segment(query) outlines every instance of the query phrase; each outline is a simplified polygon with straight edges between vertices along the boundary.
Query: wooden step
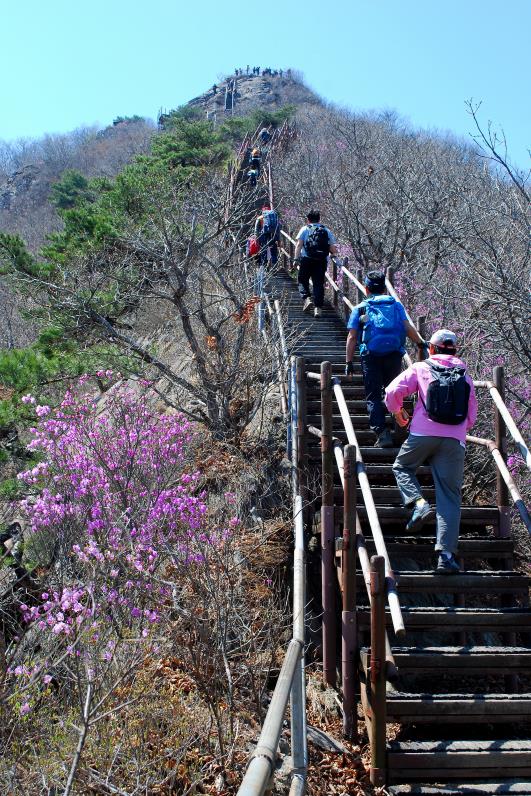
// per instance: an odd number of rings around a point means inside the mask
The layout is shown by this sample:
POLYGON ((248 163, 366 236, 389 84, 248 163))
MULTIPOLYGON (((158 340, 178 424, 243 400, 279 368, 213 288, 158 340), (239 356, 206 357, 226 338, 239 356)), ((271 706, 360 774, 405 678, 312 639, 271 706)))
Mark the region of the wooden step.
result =
MULTIPOLYGON (((359 431, 369 428, 369 416, 366 414, 351 415, 351 417, 356 435, 358 435, 359 431)), ((332 427, 335 435, 336 431, 344 429, 344 423, 342 417, 338 414, 332 414, 332 427)), ((317 414, 307 413, 307 424, 320 427, 321 423, 321 415, 317 414)), ((387 426, 391 429, 391 421, 388 416, 387 421, 387 426)))
MULTIPOLYGON (((383 465, 379 467, 374 465, 366 465, 366 471, 372 488, 389 488, 396 487, 396 480, 391 465, 383 465), (376 472, 372 468, 377 467, 376 472)), ((417 472, 417 477, 422 487, 424 493, 425 489, 433 488, 433 481, 430 468, 419 468, 420 472, 417 472)), ((339 486, 341 483, 340 473, 336 465, 333 472, 334 482, 339 486)), ((320 475, 321 471, 321 461, 315 460, 315 472, 320 475)), ((399 501, 401 501, 400 497, 398 496, 399 501)), ((425 493, 424 497, 428 497, 425 493)))
MULTIPOLYGON (((531 647, 488 646, 472 646, 410 647, 392 647, 393 656, 400 675, 430 672, 436 677, 442 675, 446 676, 451 675, 461 677, 479 674, 487 676, 499 676, 509 673, 517 673, 531 670, 531 647)), ((360 651, 360 660, 363 669, 367 675, 370 658, 370 647, 363 647, 360 651)))
MULTIPOLYGON (((402 610, 406 631, 427 630, 451 631, 466 630, 470 632, 496 632, 500 633, 515 632, 531 633, 531 611, 526 608, 481 608, 463 607, 459 608, 451 607, 414 607, 402 606, 402 610)), ((370 627, 370 609, 361 607, 357 612, 358 624, 363 627, 370 627)), ((386 623, 388 627, 392 627, 390 614, 387 608, 386 613, 386 623)))
MULTIPOLYGON (((350 399, 348 402, 348 409, 352 417, 358 414, 362 414, 367 412, 367 405, 365 400, 361 398, 356 399, 350 399)), ((307 400, 307 411, 308 415, 317 416, 321 419, 321 400, 313 396, 307 400)), ((334 400, 336 412, 337 415, 337 405, 334 400)))
MULTIPOLYGON (((394 486, 371 486, 371 492, 376 505, 387 505, 396 503, 398 508, 401 508, 400 503, 401 499, 398 487, 394 486)), ((433 487, 423 487, 423 496, 433 505, 435 501, 435 491, 433 487)), ((334 499, 336 504, 343 501, 343 487, 337 484, 334 488, 334 499)), ((356 489, 358 507, 363 506, 363 496, 360 488, 356 489)), ((411 512, 409 511, 408 517, 411 512)))
MULTIPOLYGON (((458 544, 458 556, 465 557, 501 557, 512 556, 514 549, 514 542, 510 539, 499 539, 491 537, 474 538, 460 537, 458 544)), ((432 537, 416 536, 392 537, 386 536, 386 546, 389 554, 395 553, 399 555, 431 555, 434 551, 434 541, 432 537)), ((370 538, 365 541, 370 552, 373 548, 373 543, 370 538)))
POLYGON ((438 741, 392 741, 388 743, 388 766, 403 778, 403 774, 410 777, 414 769, 423 769, 424 777, 428 768, 432 776, 434 767, 445 772, 447 777, 459 776, 459 770, 468 768, 491 769, 531 768, 531 740, 465 740, 461 741, 449 740, 438 741))
POLYGON ((513 670, 520 671, 531 671, 531 648, 525 647, 508 647, 482 646, 444 647, 399 647, 393 648, 393 655, 400 672, 416 672, 425 671, 438 672, 446 674, 457 670, 464 675, 475 673, 488 675, 503 674, 513 670))
POLYGON ((479 718, 491 723, 520 722, 528 722, 531 711, 531 694, 464 694, 460 693, 450 694, 432 694, 387 692, 387 722, 414 723, 476 723, 479 718))
MULTIPOLYGON (((435 781, 438 777, 443 781, 455 779, 461 780, 471 776, 475 779, 478 771, 481 778, 490 774, 494 777, 501 772, 507 773, 512 779, 516 776, 521 783, 521 777, 531 777, 531 742, 527 740, 465 740, 461 741, 445 740, 441 741, 391 741, 388 745, 387 760, 391 782, 407 781, 430 778, 435 781)), ((475 793, 502 792, 510 793, 511 791, 479 791, 475 793)))
MULTIPOLYGON (((490 526, 497 527, 499 516, 497 507, 463 506, 461 510, 461 528, 477 526, 490 526)), ((400 530, 400 526, 405 530, 405 526, 411 514, 411 511, 401 506, 387 506, 383 505, 378 507, 378 517, 381 524, 384 525, 391 523, 395 524, 395 529, 400 530)), ((358 513, 363 524, 367 519, 367 513, 364 505, 358 505, 358 513)), ((342 522, 343 514, 343 506, 335 506, 335 517, 337 522, 342 522)), ((435 524, 435 516, 428 519, 422 530, 435 524)))
MULTIPOLYGON (((531 796, 531 778, 510 779, 502 781, 498 779, 482 779, 486 771, 482 770, 478 778, 474 777, 474 783, 457 782, 444 784, 414 784, 392 785, 387 786, 386 791, 390 796, 437 796, 490 796, 496 794, 496 796, 531 796)), ((424 770, 424 778, 431 772, 424 770)), ((504 774, 502 769, 498 774, 504 774)))
MULTIPOLYGON (((395 460, 400 448, 396 446, 392 448, 379 448, 372 445, 363 445, 358 434, 358 441, 360 444, 360 451, 364 464, 368 466, 373 463, 384 463, 391 467, 395 460)), ((308 439, 308 452, 309 458, 312 462, 321 460, 321 451, 319 438, 309 434, 308 439)), ((376 436, 370 431, 370 441, 374 442, 376 436)), ((369 437, 369 432, 364 432, 365 437, 369 437)), ((343 445, 347 442, 344 438, 343 445)))
MULTIPOLYGON (((365 391, 362 379, 361 374, 354 374, 352 380, 346 385, 342 385, 342 389, 347 403, 352 399, 365 399, 365 391)), ((307 400, 320 400, 320 389, 319 382, 312 379, 308 379, 307 384, 307 400)))
MULTIPOLYGON (((364 446, 373 447, 376 440, 376 436, 374 432, 368 428, 366 429, 356 429, 356 438, 360 447, 364 446)), ((346 432, 342 429, 334 430, 333 436, 336 437, 343 446, 348 443, 346 432)), ((399 449, 398 441, 395 441, 396 452, 398 453, 399 449)), ((315 437, 315 445, 319 445, 319 441, 317 437, 315 437)), ((313 436, 309 434, 309 439, 313 441, 313 436)), ((321 424, 314 424, 318 429, 321 424)))
POLYGON ((531 578, 513 571, 469 571, 455 575, 439 574, 434 571, 416 571, 414 572, 401 572, 397 575, 399 592, 404 593, 456 593, 477 594, 481 595, 507 593, 528 595, 531 578))
MULTIPOLYGON (((394 478, 393 467, 392 463, 384 464, 379 464, 371 462, 364 462, 366 466, 366 470, 369 477, 371 480, 372 478, 375 483, 377 478, 394 478)), ((423 465, 418 468, 416 472, 417 477, 431 476, 431 467, 427 465, 423 465)))

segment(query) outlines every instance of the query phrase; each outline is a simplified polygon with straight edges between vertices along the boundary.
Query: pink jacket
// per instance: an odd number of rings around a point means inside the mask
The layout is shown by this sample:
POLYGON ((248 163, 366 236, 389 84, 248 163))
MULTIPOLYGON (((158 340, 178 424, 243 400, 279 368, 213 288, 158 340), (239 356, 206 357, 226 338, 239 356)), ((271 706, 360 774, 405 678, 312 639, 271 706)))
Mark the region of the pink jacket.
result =
MULTIPOLYGON (((477 415, 477 402, 473 382, 467 372, 466 378, 471 388, 467 420, 458 425, 448 425, 435 422, 429 418, 421 400, 417 401, 415 407, 409 431, 417 435, 455 438, 464 443, 467 433, 475 423, 477 415)), ((391 382, 386 389, 385 404, 390 412, 395 412, 401 408, 405 397, 418 392, 425 403, 428 384, 431 380, 429 368, 426 362, 417 362, 404 371, 391 382)), ((437 354, 429 358, 445 366, 455 366, 466 367, 464 363, 456 356, 444 354, 437 354)))

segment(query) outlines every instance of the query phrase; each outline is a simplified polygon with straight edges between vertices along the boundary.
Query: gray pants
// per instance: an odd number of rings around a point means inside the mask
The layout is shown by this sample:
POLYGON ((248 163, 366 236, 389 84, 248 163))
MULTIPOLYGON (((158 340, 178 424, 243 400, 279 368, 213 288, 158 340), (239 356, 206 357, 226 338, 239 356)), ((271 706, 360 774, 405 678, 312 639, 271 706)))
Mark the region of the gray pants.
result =
POLYGON ((435 550, 456 553, 459 533, 461 506, 461 492, 463 476, 465 450, 457 439, 445 437, 423 436, 410 435, 401 448, 392 469, 405 506, 409 506, 423 496, 416 474, 418 467, 427 462, 431 467, 435 488, 437 523, 437 536, 435 550))

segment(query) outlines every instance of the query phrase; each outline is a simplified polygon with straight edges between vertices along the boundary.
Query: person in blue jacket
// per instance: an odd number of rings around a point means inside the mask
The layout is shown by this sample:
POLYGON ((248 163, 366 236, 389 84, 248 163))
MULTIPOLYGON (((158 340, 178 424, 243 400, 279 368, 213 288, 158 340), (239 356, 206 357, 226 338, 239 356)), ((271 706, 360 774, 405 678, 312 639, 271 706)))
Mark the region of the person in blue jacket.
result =
POLYGON ((359 343, 360 357, 369 416, 369 423, 377 438, 374 446, 384 448, 393 447, 393 441, 390 430, 386 426, 386 408, 384 402, 385 387, 401 372, 406 336, 423 348, 427 345, 417 330, 408 319, 403 305, 391 296, 386 294, 385 275, 377 271, 370 271, 365 278, 367 298, 353 309, 347 327, 349 331, 346 344, 346 361, 345 374, 350 377, 354 372, 353 360, 356 344, 359 343))

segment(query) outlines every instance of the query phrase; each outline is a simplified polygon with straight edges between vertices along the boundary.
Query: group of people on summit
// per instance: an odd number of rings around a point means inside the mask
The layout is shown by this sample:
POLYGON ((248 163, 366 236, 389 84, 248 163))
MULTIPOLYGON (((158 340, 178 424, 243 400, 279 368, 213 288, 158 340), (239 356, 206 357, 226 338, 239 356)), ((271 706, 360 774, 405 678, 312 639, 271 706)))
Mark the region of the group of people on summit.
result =
MULTIPOLYGON (((284 73, 284 69, 271 69, 270 67, 264 68, 257 66, 251 68, 248 64, 245 70, 242 68, 235 68, 234 73, 236 77, 247 75, 260 76, 260 75, 277 77, 275 76, 283 77, 284 73)), ((287 69, 286 73, 288 77, 291 77, 291 69, 287 69)))
MULTIPOLYGON (((477 404, 473 382, 464 363, 457 355, 457 336, 448 329, 437 329, 426 342, 410 320, 401 302, 387 293, 385 273, 369 270, 364 279, 366 297, 352 310, 347 327, 345 376, 350 379, 354 374, 354 354, 358 345, 370 426, 376 436, 375 447, 392 448, 395 442, 386 422, 387 412, 391 413, 396 427, 410 430, 398 453, 392 468, 405 507, 412 511, 406 529, 417 532, 433 516, 433 509, 425 499, 416 472, 425 463, 430 464, 435 490, 437 572, 450 575, 460 571, 456 556, 459 532, 466 435, 476 421, 477 404), (406 369, 401 370, 407 337, 419 348, 419 360, 406 369), (412 396, 417 398, 411 418, 404 407, 404 400, 412 396)), ((319 318, 323 312, 325 275, 329 256, 338 256, 337 242, 331 230, 321 222, 320 212, 312 208, 296 236, 294 263, 298 270, 298 289, 303 302, 303 310, 319 318)), ((272 264, 277 262, 281 228, 277 213, 267 204, 255 223, 255 250, 249 253, 256 256, 260 264, 266 264, 269 252, 272 264)))

